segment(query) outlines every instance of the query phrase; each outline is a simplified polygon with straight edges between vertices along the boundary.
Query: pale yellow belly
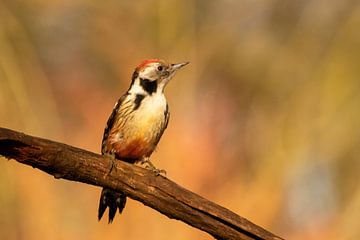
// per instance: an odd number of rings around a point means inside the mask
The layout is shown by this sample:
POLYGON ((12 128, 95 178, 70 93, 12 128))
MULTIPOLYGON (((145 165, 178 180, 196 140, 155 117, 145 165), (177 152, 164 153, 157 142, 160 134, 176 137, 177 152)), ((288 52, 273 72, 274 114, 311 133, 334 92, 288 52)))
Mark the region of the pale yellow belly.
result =
POLYGON ((143 157, 149 157, 155 149, 160 137, 164 130, 166 121, 164 113, 166 106, 165 108, 155 109, 150 108, 141 110, 134 113, 123 125, 113 126, 118 129, 112 129, 112 137, 108 139, 107 150, 113 152, 117 158, 124 158, 139 159, 143 157))

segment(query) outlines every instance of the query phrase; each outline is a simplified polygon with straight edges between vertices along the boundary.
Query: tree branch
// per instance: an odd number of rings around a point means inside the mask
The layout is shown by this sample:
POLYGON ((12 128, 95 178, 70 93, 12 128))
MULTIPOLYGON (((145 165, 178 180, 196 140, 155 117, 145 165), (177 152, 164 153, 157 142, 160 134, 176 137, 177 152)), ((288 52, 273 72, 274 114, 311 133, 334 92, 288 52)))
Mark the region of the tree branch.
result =
POLYGON ((119 161, 115 161, 114 169, 109 173, 112 162, 110 158, 81 149, 64 144, 23 134, 9 129, 0 128, 0 155, 10 159, 14 159, 21 163, 37 168, 50 174, 57 178, 61 178, 73 181, 77 181, 93 185, 110 188, 111 189, 125 192, 128 197, 137 200, 171 218, 180 220, 196 228, 203 230, 218 239, 282 239, 228 210, 182 187, 162 176, 157 176, 146 169, 119 161))

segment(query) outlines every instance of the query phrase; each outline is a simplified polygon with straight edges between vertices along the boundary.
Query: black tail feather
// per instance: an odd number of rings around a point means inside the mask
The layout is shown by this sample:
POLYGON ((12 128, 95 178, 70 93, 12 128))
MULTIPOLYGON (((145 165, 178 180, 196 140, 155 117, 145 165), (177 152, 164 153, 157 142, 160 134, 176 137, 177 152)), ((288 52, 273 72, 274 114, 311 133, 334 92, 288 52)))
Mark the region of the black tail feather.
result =
POLYGON ((98 220, 100 221, 107 207, 109 207, 109 222, 110 224, 113 220, 115 216, 117 208, 118 210, 119 208, 119 213, 122 213, 126 203, 126 195, 122 192, 115 192, 109 189, 103 188, 101 194, 99 205, 98 214, 98 220))

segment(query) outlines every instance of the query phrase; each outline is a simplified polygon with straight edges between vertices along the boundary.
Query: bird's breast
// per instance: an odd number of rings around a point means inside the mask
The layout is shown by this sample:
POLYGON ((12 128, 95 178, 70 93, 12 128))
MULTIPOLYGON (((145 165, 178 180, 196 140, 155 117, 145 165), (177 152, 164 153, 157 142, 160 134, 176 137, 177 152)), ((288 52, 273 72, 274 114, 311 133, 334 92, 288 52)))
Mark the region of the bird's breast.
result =
POLYGON ((132 113, 132 117, 126 123, 119 135, 115 140, 114 150, 119 156, 131 158, 139 158, 145 156, 150 156, 155 149, 160 137, 165 129, 166 123, 167 102, 163 94, 160 95, 148 96, 143 99, 139 107, 132 113))
POLYGON ((167 103, 165 98, 163 94, 157 94, 159 95, 149 96, 145 97, 141 104, 139 108, 135 113, 133 120, 134 127, 136 130, 137 134, 144 138, 154 138, 158 131, 161 131, 162 126, 165 121, 165 113, 167 110, 167 103))
POLYGON ((161 113, 162 115, 166 110, 167 102, 165 96, 162 94, 156 94, 153 96, 146 96, 141 103, 138 110, 136 111, 136 115, 139 117, 149 119, 153 119, 153 120, 161 117, 161 113))

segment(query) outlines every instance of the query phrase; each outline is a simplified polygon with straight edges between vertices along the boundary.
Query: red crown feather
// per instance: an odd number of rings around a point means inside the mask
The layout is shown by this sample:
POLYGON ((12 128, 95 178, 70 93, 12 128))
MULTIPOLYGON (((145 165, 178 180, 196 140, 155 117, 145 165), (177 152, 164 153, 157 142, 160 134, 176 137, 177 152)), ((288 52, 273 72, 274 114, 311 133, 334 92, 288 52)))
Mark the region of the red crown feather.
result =
POLYGON ((162 60, 156 59, 148 59, 146 60, 145 60, 139 64, 136 68, 137 72, 138 71, 142 69, 147 66, 147 65, 151 63, 159 62, 162 60))

